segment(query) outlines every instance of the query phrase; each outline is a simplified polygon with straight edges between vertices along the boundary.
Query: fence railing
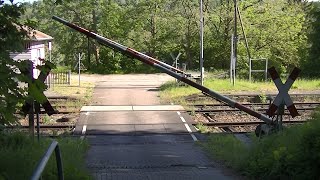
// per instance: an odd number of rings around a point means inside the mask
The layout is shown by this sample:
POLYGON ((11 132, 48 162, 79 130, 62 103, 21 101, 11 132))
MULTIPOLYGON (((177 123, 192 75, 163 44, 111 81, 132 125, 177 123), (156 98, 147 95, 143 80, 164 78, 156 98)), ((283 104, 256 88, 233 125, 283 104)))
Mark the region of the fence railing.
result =
POLYGON ((50 72, 46 79, 44 83, 50 87, 53 85, 58 84, 65 84, 70 85, 71 81, 70 82, 71 76, 71 71, 69 70, 70 71, 62 72, 50 72))
POLYGON ((47 151, 44 155, 41 160, 38 164, 32 175, 31 180, 36 180, 40 179, 41 175, 44 170, 46 166, 48 161, 49 161, 51 154, 52 156, 53 151, 55 151, 56 160, 58 173, 58 179, 60 180, 64 180, 63 169, 62 163, 60 150, 57 141, 53 141, 49 147, 47 151))

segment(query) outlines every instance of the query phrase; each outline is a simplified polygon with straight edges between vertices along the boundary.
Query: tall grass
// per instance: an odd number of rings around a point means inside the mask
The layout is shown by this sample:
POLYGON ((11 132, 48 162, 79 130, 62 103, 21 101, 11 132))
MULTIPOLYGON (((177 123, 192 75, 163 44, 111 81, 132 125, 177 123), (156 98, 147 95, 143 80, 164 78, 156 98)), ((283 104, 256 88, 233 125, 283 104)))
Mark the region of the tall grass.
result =
MULTIPOLYGON (((11 134, 5 133, 0 133, 0 179, 13 179, 17 180, 28 179, 31 177, 33 171, 43 155, 53 140, 42 138, 39 144, 36 140, 34 141, 25 134, 21 133, 15 133, 11 134)), ((57 139, 59 143, 60 151, 61 149, 63 167, 65 179, 72 179, 76 180, 81 179, 91 179, 89 174, 85 168, 84 156, 88 148, 88 143, 77 139, 65 138, 63 139, 57 139)), ((57 179, 57 171, 55 158, 54 153, 49 161, 45 170, 43 174, 43 179, 57 179)))
POLYGON ((233 167, 249 177, 255 179, 319 179, 320 175, 320 111, 317 109, 311 121, 302 125, 299 125, 288 128, 280 132, 263 138, 259 140, 256 137, 252 146, 248 147, 244 145, 231 135, 213 135, 209 138, 208 142, 203 145, 208 152, 214 157, 224 161, 229 165, 233 167))
POLYGON ((51 91, 52 91, 61 95, 70 96, 78 98, 80 100, 75 104, 79 107, 90 102, 92 97, 93 91, 95 85, 93 82, 81 81, 80 88, 78 85, 78 80, 76 76, 72 75, 71 78, 71 82, 70 86, 68 85, 60 85, 58 84, 53 86, 48 90, 51 91))

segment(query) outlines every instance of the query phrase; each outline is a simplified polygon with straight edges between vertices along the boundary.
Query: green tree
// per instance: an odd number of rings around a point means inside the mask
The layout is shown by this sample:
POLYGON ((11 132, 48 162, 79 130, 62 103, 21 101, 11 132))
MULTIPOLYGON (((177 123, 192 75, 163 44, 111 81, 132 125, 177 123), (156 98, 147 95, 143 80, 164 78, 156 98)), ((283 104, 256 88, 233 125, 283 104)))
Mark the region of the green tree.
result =
POLYGON ((308 39, 309 45, 307 56, 304 60, 302 64, 303 70, 302 68, 302 72, 305 76, 314 77, 320 77, 319 66, 320 68, 320 33, 319 35, 320 29, 320 3, 316 2, 314 2, 310 12, 310 19, 311 23, 309 29, 308 39))
MULTIPOLYGON (((270 66, 276 66, 281 73, 286 73, 294 66, 300 66, 301 60, 301 49, 306 47, 306 34, 304 24, 306 17, 306 15, 303 9, 303 4, 299 3, 289 3, 284 0, 275 1, 269 0, 258 2, 254 1, 243 1, 240 5, 242 12, 244 25, 246 30, 251 54, 252 58, 266 58, 270 61, 270 66)), ((240 69, 248 69, 248 59, 246 56, 245 46, 240 44, 239 49, 240 69)))
POLYGON ((19 69, 21 70, 26 67, 25 64, 14 61, 10 58, 10 52, 18 52, 23 50, 25 42, 28 40, 28 34, 23 27, 23 24, 30 24, 30 22, 21 22, 20 18, 24 11, 24 7, 23 4, 14 4, 13 2, 10 4, 4 4, 1 0, 0 3, 0 65, 0 124, 5 124, 10 122, 15 121, 14 114, 17 109, 17 104, 23 102, 25 98, 25 89, 18 86, 18 79, 26 79, 22 74, 18 74, 19 69))
MULTIPOLYGON (((152 1, 146 0, 115 0, 75 1, 65 0, 58 4, 53 0, 43 0, 33 4, 33 12, 29 18, 33 17, 39 20, 39 29, 50 34, 55 37, 55 53, 56 61, 66 65, 75 65, 74 55, 79 52, 87 52, 87 38, 81 34, 52 20, 51 16, 56 15, 137 50, 172 64, 170 53, 177 54, 181 52, 180 62, 187 62, 189 69, 198 69, 199 51, 199 0, 156 0, 152 1)), ((250 51, 252 58, 268 58, 270 62, 284 73, 293 66, 300 66, 300 62, 305 58, 307 53, 305 49, 307 45, 306 36, 306 10, 307 2, 281 0, 277 1, 269 0, 261 1, 250 0, 246 1, 238 1, 248 39, 250 51)), ((234 26, 233 1, 204 0, 205 20, 204 62, 206 69, 219 69, 228 70, 230 61, 230 41, 234 26)), ((94 40, 90 40, 89 54, 86 59, 95 59, 95 61, 86 61, 85 66, 94 66, 93 71, 104 73, 143 72, 151 68, 140 65, 140 61, 134 61, 110 49, 99 46, 94 40)), ((247 76, 248 68, 248 58, 241 33, 240 24, 238 24, 239 39, 238 52, 238 69, 244 70, 242 74, 247 76)))
POLYGON ((233 34, 234 19, 233 1, 223 1, 219 2, 213 1, 209 1, 209 4, 207 8, 207 12, 205 15, 205 28, 204 51, 205 59, 204 63, 205 67, 215 69, 229 69, 230 60, 231 44, 230 45, 231 38, 231 34, 233 34))
MULTIPOLYGON (((38 29, 44 32, 48 33, 55 38, 54 43, 55 47, 53 53, 53 61, 59 63, 60 65, 64 65, 73 67, 76 63, 75 55, 81 52, 87 52, 88 42, 86 37, 65 26, 63 26, 59 23, 51 19, 52 15, 56 15, 73 22, 83 27, 94 31, 95 32, 99 33, 98 24, 99 9, 95 7, 99 7, 102 1, 64 1, 60 4, 53 0, 45 0, 41 1, 33 2, 32 8, 33 14, 28 18, 33 18, 37 19, 38 23, 38 29)), ((95 42, 95 41, 90 40, 89 54, 85 54, 88 60, 88 56, 92 54, 95 60, 95 64, 99 64, 99 48, 95 42)), ((90 68, 91 61, 86 61, 85 65, 90 68)))

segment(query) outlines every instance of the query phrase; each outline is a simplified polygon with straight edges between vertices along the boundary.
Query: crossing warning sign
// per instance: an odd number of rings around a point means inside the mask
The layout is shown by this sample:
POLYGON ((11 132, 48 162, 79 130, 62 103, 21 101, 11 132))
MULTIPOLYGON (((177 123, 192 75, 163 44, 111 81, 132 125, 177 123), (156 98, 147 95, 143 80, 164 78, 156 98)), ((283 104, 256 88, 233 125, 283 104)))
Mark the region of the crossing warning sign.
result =
MULTIPOLYGON (((51 114, 57 113, 55 111, 48 100, 48 98, 44 95, 43 91, 39 91, 39 92, 37 95, 39 99, 42 99, 42 102, 40 102, 42 106, 45 110, 48 115, 53 115, 51 114)), ((53 64, 49 62, 46 62, 43 66, 37 80, 41 82, 44 82, 50 71, 53 66, 53 64)), ((32 106, 31 105, 29 102, 25 102, 25 103, 22 108, 22 111, 26 114, 27 114, 32 106)), ((37 88, 35 80, 36 79, 32 79, 32 83, 30 83, 30 87, 28 88, 37 88)), ((23 73, 27 73, 29 72, 25 72, 23 73)), ((31 71, 30 69, 29 71, 31 71)))
POLYGON ((283 84, 278 73, 275 68, 276 67, 272 67, 268 69, 268 71, 278 90, 279 92, 278 94, 269 108, 266 113, 269 116, 274 116, 275 113, 280 105, 283 103, 286 105, 290 113, 293 118, 299 115, 299 114, 289 94, 288 93, 289 90, 301 71, 300 69, 295 67, 294 69, 285 83, 286 84, 283 84))

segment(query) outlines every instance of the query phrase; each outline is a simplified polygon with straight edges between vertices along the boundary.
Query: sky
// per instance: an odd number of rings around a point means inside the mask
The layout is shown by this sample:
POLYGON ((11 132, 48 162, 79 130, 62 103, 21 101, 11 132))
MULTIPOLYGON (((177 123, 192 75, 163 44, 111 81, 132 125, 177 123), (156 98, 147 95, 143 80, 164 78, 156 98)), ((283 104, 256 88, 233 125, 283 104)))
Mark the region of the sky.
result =
MULTIPOLYGON (((13 2, 15 3, 22 2, 33 2, 38 0, 14 0, 13 2)), ((3 0, 6 2, 10 2, 10 0, 3 0)))
MULTIPOLYGON (((14 2, 32 2, 37 1, 39 0, 14 0, 14 2)), ((320 1, 318 0, 308 0, 311 1, 320 1)), ((8 1, 10 0, 6 0, 4 1, 8 1)))
MULTIPOLYGON (((31 2, 31 3, 35 1, 39 1, 37 0, 14 0, 15 3, 20 2, 31 2)), ((311 1, 320 1, 318 0, 308 0, 311 1)), ((9 2, 9 0, 4 0, 6 3, 6 1, 9 2)))
MULTIPOLYGON (((37 0, 14 0, 14 3, 23 2, 30 2, 31 3, 35 1, 39 1, 37 0)), ((320 1, 318 0, 308 0, 309 2, 316 1, 320 1)), ((6 2, 10 2, 10 0, 3 0, 6 2)))

